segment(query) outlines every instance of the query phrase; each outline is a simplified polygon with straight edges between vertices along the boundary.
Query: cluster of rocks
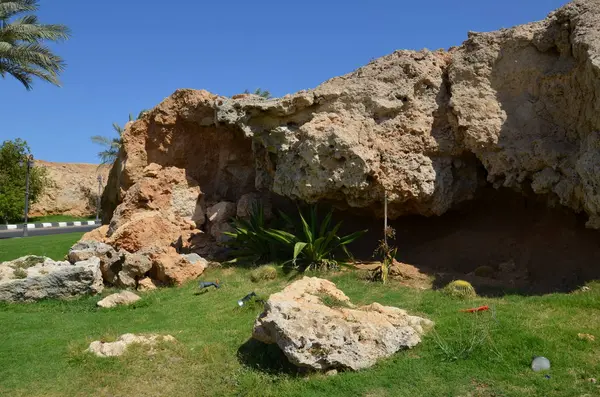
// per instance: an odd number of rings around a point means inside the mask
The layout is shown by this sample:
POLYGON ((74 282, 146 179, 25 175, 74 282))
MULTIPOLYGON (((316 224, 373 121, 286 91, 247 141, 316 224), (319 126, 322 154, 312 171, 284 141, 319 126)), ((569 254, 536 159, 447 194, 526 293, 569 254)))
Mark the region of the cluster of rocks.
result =
POLYGON ((117 249, 107 244, 92 240, 88 241, 82 240, 71 248, 67 256, 72 263, 93 257, 98 258, 102 276, 105 282, 117 287, 144 290, 154 289, 158 285, 179 285, 187 280, 196 278, 202 274, 208 265, 208 261, 196 254, 178 254, 174 247, 150 249, 144 252, 132 253, 128 252, 123 249, 117 249))

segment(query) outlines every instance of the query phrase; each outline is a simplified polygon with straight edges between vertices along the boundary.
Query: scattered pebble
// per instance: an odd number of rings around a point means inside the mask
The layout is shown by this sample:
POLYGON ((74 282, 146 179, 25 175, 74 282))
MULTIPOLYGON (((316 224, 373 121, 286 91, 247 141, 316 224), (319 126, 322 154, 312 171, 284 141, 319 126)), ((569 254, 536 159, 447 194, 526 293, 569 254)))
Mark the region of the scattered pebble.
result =
POLYGON ((590 334, 584 333, 578 333, 578 338, 581 340, 586 340, 590 342, 594 342, 595 340, 595 336, 590 334))

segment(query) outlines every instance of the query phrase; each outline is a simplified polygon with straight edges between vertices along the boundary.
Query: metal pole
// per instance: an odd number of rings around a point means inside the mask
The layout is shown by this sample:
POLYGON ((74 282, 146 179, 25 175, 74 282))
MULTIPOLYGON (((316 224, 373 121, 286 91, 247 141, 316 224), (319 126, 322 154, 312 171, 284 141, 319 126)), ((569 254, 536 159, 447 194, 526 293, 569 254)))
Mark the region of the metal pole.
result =
POLYGON ((385 192, 384 195, 384 241, 387 246, 387 237, 388 223, 387 214, 388 216, 387 209, 387 192, 385 192))
POLYGON ((23 237, 27 237, 28 235, 28 229, 27 225, 28 221, 29 193, 29 181, 30 171, 32 160, 32 156, 27 156, 26 161, 26 186, 25 203, 24 218, 23 237))
POLYGON ((97 204, 96 217, 96 222, 100 221, 99 220, 100 209, 101 203, 102 182, 102 176, 100 175, 99 174, 97 178, 98 182, 98 190, 97 201, 96 206, 97 204))

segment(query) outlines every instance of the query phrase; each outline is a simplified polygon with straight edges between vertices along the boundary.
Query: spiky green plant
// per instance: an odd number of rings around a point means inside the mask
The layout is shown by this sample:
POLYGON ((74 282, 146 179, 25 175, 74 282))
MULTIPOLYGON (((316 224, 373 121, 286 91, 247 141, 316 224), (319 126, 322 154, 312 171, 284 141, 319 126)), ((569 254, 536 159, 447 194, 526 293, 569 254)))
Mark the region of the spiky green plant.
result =
POLYGON ((278 256, 278 243, 267 233, 268 227, 265 219, 263 206, 259 202, 252 205, 249 219, 235 218, 232 223, 233 231, 223 233, 232 239, 225 244, 232 249, 231 255, 235 258, 226 263, 247 263, 256 264, 265 261, 275 261, 278 256))
POLYGON ((352 257, 346 246, 366 233, 366 230, 358 231, 342 237, 338 236, 342 221, 333 226, 331 222, 333 214, 331 210, 322 221, 319 220, 316 206, 312 206, 309 211, 308 221, 300 209, 299 214, 300 223, 294 222, 284 213, 280 214, 294 233, 273 229, 267 230, 267 234, 284 246, 292 253, 292 259, 284 263, 284 265, 290 264, 302 270, 326 270, 338 268, 340 263, 335 257, 336 251, 342 251, 348 259, 352 257))
POLYGON ((27 90, 31 90, 34 76, 58 86, 60 85, 58 77, 65 67, 63 59, 53 53, 43 42, 50 41, 58 42, 69 39, 70 30, 65 25, 56 25, 40 24, 36 15, 30 14, 38 10, 38 0, 0 0, 0 76, 5 78, 7 74, 12 76, 24 85, 27 90))
POLYGON ((476 292, 473 286, 469 282, 462 280, 457 280, 450 282, 445 288, 444 286, 443 292, 448 295, 451 296, 464 299, 469 298, 473 298, 477 296, 476 292))

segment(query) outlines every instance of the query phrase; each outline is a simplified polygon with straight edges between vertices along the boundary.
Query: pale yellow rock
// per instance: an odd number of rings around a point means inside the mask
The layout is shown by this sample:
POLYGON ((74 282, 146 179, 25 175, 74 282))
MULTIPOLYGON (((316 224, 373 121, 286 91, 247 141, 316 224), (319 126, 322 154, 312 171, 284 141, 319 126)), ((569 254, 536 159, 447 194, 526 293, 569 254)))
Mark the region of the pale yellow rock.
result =
POLYGON ((118 306, 124 305, 128 305, 136 302, 140 300, 141 298, 133 292, 127 291, 123 291, 118 293, 112 294, 99 301, 96 305, 103 308, 112 308, 118 306))
POLYGON ((96 207, 98 192, 98 175, 102 176, 102 190, 107 183, 109 166, 99 167, 95 164, 71 163, 59 163, 36 160, 34 166, 46 168, 49 184, 37 201, 31 205, 29 216, 40 216, 56 214, 63 214, 75 216, 88 216, 96 213, 96 207))
POLYGON ((174 342, 176 341, 174 337, 170 335, 158 335, 154 334, 146 335, 124 334, 119 337, 116 342, 109 342, 95 341, 91 343, 87 351, 99 357, 113 357, 120 356, 125 353, 129 345, 134 344, 142 344, 152 346, 162 341, 169 342, 174 342))
POLYGON ((390 356, 400 350, 413 347, 421 342, 421 336, 434 325, 432 321, 422 318, 409 315, 405 310, 376 303, 361 307, 356 307, 350 303, 349 298, 330 281, 313 277, 305 277, 287 286, 283 291, 271 295, 265 305, 265 310, 255 322, 252 337, 267 344, 277 344, 289 360, 295 365, 321 371, 336 369, 360 370, 374 365, 378 359, 390 356))

